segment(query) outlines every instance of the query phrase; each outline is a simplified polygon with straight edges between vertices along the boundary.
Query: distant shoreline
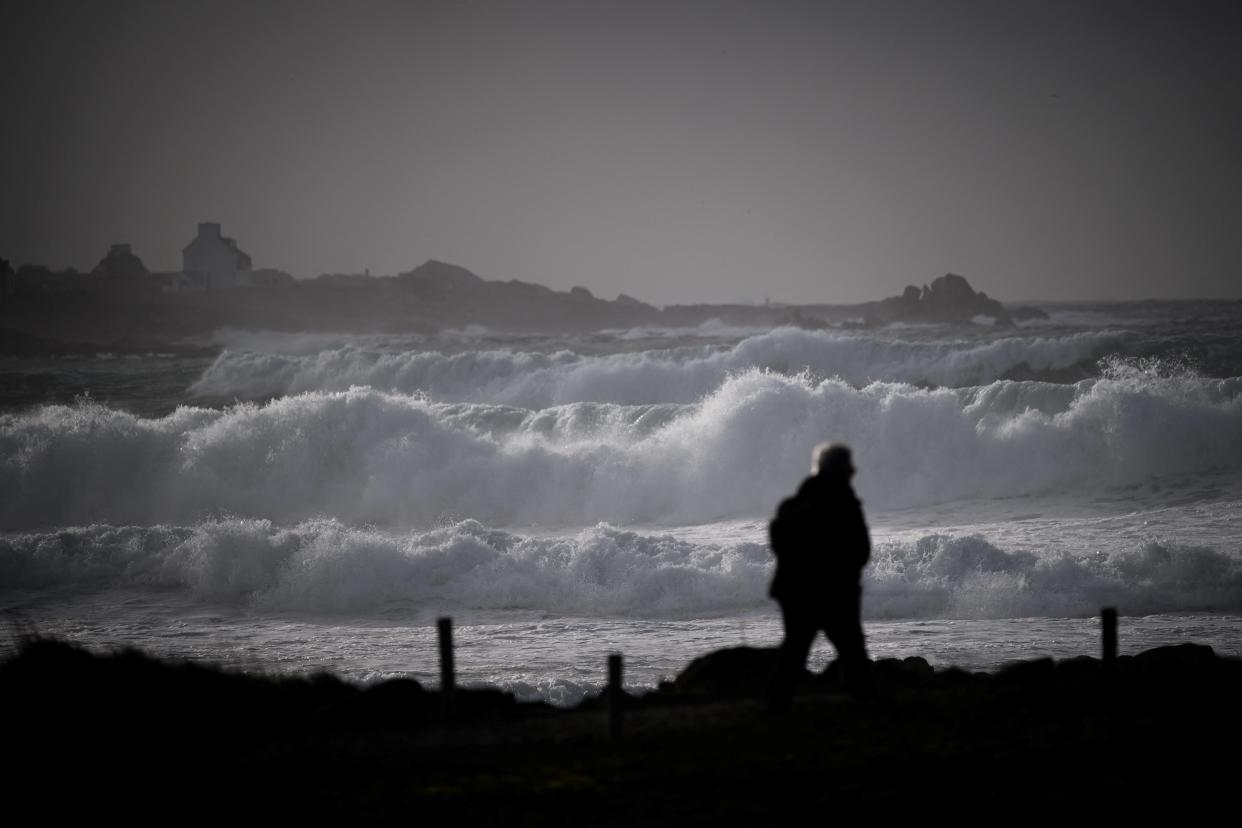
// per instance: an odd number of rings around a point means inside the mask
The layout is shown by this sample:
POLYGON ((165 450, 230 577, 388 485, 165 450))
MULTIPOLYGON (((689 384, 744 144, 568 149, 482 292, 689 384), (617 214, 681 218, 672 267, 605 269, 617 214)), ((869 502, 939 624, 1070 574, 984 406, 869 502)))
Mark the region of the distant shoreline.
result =
POLYGON ((984 318, 999 327, 1013 327, 1015 320, 1047 317, 1038 307, 1005 305, 971 288, 966 280, 951 273, 919 288, 911 286, 900 296, 863 304, 751 305, 721 304, 675 305, 658 308, 622 294, 613 300, 600 299, 581 287, 564 293, 523 281, 487 281, 460 267, 433 261, 396 277, 369 277, 351 282, 317 281, 230 289, 167 292, 154 283, 84 275, 57 280, 14 276, 0 299, 0 355, 28 355, 106 352, 139 353, 166 350, 202 351, 202 343, 220 328, 353 334, 432 334, 447 329, 479 325, 498 332, 571 334, 641 326, 694 327, 714 319, 735 326, 861 329, 878 328, 897 322, 967 324, 984 318))

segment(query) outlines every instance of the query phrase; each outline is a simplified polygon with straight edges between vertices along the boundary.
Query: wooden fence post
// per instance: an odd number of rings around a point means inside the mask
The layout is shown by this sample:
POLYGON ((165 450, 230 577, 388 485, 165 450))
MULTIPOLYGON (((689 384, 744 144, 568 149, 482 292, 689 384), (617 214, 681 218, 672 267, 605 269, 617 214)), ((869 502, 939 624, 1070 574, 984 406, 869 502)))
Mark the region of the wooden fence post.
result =
POLYGON ((623 708, 625 697, 622 687, 623 675, 623 662, 621 653, 613 653, 608 656, 608 678, 607 699, 609 736, 612 741, 617 742, 621 740, 623 735, 623 708))
POLYGON ((1101 609, 1102 635, 1102 663, 1104 667, 1110 669, 1115 666, 1118 645, 1117 638, 1117 609, 1110 607, 1101 609))
POLYGON ((440 662, 440 693, 441 713, 442 717, 447 718, 453 714, 453 699, 455 688, 455 675, 452 633, 452 621, 450 617, 442 617, 437 620, 440 662))

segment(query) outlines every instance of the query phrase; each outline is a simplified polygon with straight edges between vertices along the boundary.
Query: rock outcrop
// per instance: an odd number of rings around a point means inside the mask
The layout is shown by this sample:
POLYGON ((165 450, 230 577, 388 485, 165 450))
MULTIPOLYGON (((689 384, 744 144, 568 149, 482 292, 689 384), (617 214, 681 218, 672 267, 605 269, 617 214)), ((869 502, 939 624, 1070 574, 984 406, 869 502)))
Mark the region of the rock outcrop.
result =
POLYGON ((671 689, 680 694, 724 698, 742 696, 760 696, 765 692, 768 679, 775 666, 778 650, 774 648, 760 648, 740 646, 710 652, 693 660, 676 678, 671 689))
POLYGON ((398 288, 415 300, 412 311, 435 315, 438 324, 479 324, 499 330, 548 331, 582 331, 649 323, 654 321, 659 313, 654 307, 624 296, 615 301, 600 299, 583 286, 576 286, 567 291, 558 291, 543 285, 514 279, 506 281, 486 280, 462 267, 439 261, 432 260, 394 278, 398 288))
POLYGON ((900 296, 884 300, 878 308, 879 316, 886 322, 911 322, 953 324, 969 324, 980 318, 991 319, 991 324, 1007 327, 1015 326, 1014 320, 1000 302, 972 289, 968 281, 960 275, 949 273, 922 287, 908 286, 900 296))

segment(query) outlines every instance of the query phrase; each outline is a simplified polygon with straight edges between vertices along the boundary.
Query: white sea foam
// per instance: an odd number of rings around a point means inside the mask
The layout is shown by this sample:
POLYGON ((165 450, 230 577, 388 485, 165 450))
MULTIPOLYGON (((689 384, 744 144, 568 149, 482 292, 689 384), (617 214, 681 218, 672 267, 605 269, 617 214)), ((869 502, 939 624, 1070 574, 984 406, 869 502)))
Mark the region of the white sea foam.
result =
POLYGON ((1059 371, 1102 356, 1126 340, 1123 332, 1084 332, 1061 337, 1009 337, 986 342, 903 342, 825 332, 784 328, 749 337, 730 347, 704 345, 589 357, 565 350, 549 354, 503 350, 444 353, 437 351, 395 351, 354 344, 307 353, 257 350, 225 350, 190 389, 199 396, 254 399, 315 390, 343 390, 357 385, 405 393, 424 393, 437 400, 496 403, 536 408, 586 401, 631 404, 696 401, 718 388, 729 376, 757 368, 788 374, 807 372, 818 378, 838 377, 854 385, 883 381, 954 387, 988 383, 1020 369, 1037 372, 1059 371))
MULTIPOLYGON (((119 527, 100 525, 0 536, 0 575, 10 588, 63 585, 130 588, 137 586, 181 589, 207 601, 243 604, 265 612, 352 613, 398 608, 412 611, 452 609, 548 611, 568 616, 689 618, 721 615, 764 606, 772 556, 762 543, 692 543, 669 534, 630 532, 604 524, 556 537, 517 535, 465 521, 429 531, 404 534, 348 527, 333 520, 310 521, 283 529, 265 520, 223 519, 189 526, 119 527)), ((1242 608, 1242 559, 1210 548, 1152 541, 1093 556, 1052 549, 1041 555, 1001 550, 979 535, 930 535, 908 542, 879 542, 864 581, 868 618, 974 618, 1089 615, 1102 605, 1122 603, 1131 614, 1176 611, 1237 611, 1242 608)))
POLYGON ((1242 378, 1220 380, 1132 365, 1074 385, 1002 381, 978 388, 929 390, 879 382, 857 389, 844 382, 753 371, 732 377, 698 404, 630 406, 580 403, 537 410, 482 404, 447 404, 367 389, 310 393, 221 410, 182 408, 162 419, 146 419, 91 403, 43 407, 27 414, 0 416, 0 529, 87 523, 191 523, 213 515, 232 514, 292 523, 317 517, 393 526, 430 526, 448 519, 475 518, 492 525, 695 524, 766 514, 805 472, 808 447, 827 437, 849 441, 857 453, 859 491, 871 508, 890 509, 958 500, 1074 491, 1145 482, 1154 476, 1242 469, 1242 378))
POLYGON ((1091 614, 1100 606, 1123 605, 1128 613, 1136 615, 1175 611, 1239 611, 1242 607, 1242 558, 1208 547, 1190 546, 1152 540, 1124 550, 1087 556, 1052 550, 1043 555, 1001 550, 980 536, 926 535, 913 544, 882 545, 876 553, 867 591, 868 616, 893 618, 926 617, 986 618, 1057 617, 1091 614))

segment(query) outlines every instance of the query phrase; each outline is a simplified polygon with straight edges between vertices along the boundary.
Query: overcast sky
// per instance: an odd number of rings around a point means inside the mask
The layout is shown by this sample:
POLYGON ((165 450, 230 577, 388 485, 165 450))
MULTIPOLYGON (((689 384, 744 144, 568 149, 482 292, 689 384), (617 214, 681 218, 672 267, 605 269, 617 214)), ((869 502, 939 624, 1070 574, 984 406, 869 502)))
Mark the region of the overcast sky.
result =
POLYGON ((883 297, 953 270, 1000 299, 1051 299, 1242 296, 1242 4, 1227 2, 717 2, 83 3, 6 1, 0 14, 4 67, 0 74, 0 257, 90 269, 113 241, 129 241, 151 269, 176 269, 199 220, 218 220, 255 262, 305 277, 328 271, 398 273, 432 257, 460 264, 487 278, 520 278, 563 289, 580 284, 607 298, 622 291, 655 303, 701 300, 855 301, 883 297))

